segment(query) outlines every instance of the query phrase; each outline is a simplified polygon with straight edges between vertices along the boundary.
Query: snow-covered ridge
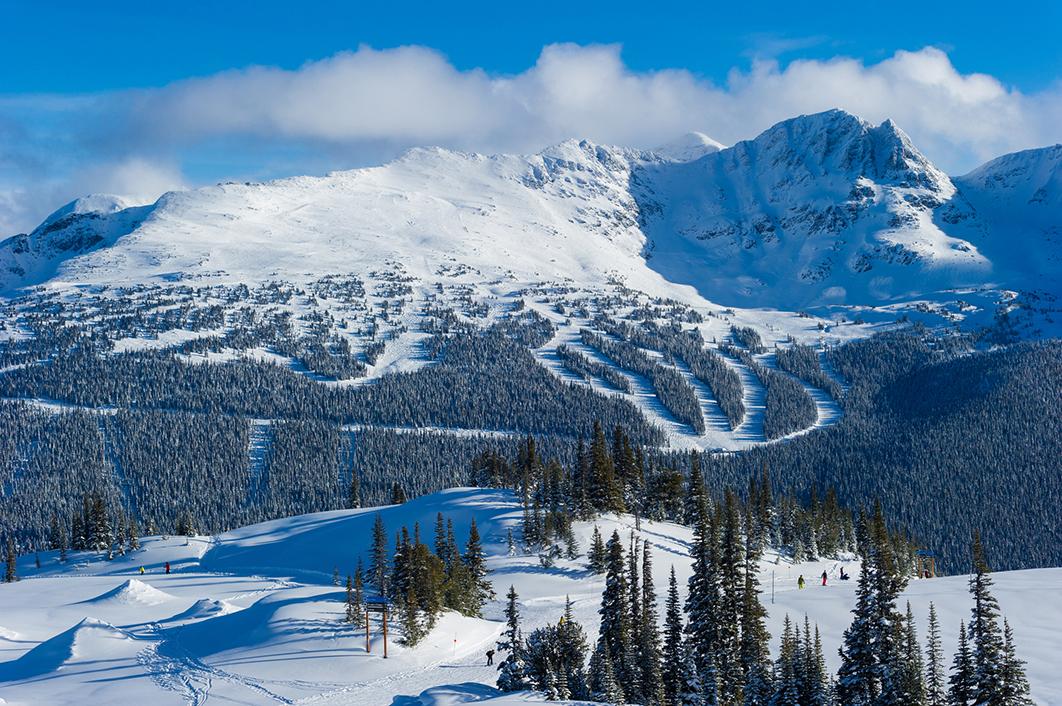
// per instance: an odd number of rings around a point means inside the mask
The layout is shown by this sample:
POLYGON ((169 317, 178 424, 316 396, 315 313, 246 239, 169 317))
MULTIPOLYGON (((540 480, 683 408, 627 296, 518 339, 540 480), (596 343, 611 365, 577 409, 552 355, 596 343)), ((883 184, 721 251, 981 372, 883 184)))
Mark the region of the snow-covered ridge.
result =
MULTIPOLYGON (((818 303, 867 304, 908 299, 941 289, 1004 282, 1014 290, 1049 275, 1031 259, 1014 268, 996 231, 1007 221, 1058 222, 1058 147, 1001 157, 959 180, 963 189, 922 155, 903 131, 889 120, 876 127, 841 110, 785 120, 753 139, 726 148, 696 132, 652 153, 571 140, 529 156, 468 154, 437 148, 417 148, 385 166, 256 184, 228 184, 168 194, 151 207, 122 208, 122 202, 92 196, 63 208, 28 236, 17 236, 0 245, 0 290, 47 282, 109 283, 151 280, 177 271, 189 276, 222 272, 246 282, 293 274, 348 272, 392 258, 430 268, 451 255, 491 277, 509 271, 524 278, 567 279, 589 285, 621 271, 643 290, 658 294, 687 284, 711 302, 793 309, 818 303), (991 204, 978 196, 991 186, 991 204)), ((1051 239, 1037 247, 1058 249, 1051 239)))

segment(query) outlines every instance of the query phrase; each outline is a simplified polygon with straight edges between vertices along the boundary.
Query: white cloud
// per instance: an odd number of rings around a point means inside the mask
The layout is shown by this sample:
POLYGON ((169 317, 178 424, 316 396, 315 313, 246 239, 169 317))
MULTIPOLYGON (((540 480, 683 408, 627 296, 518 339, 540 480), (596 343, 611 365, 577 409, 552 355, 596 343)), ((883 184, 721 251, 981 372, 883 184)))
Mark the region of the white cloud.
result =
MULTIPOLYGON (((531 151, 572 136, 648 148, 690 130, 700 130, 725 143, 752 137, 775 122, 799 114, 840 107, 876 122, 892 117, 930 158, 947 171, 960 172, 1001 153, 1062 140, 1062 85, 1028 96, 985 74, 960 74, 942 50, 901 51, 873 65, 842 56, 831 60, 755 61, 746 69, 734 69, 721 86, 683 70, 633 72, 623 63, 618 46, 561 45, 545 47, 535 65, 516 75, 493 76, 481 70, 459 71, 437 52, 418 46, 378 51, 366 47, 290 70, 258 66, 175 83, 162 88, 48 102, 50 134, 61 133, 75 156, 57 164, 41 183, 60 183, 68 192, 77 186, 102 185, 152 192, 182 182, 174 163, 212 179, 278 152, 292 169, 319 169, 322 162, 342 166, 416 145, 433 144, 480 151, 531 151), (117 164, 118 168, 93 168, 96 163, 117 164), (203 151, 212 152, 204 167, 203 151)), ((19 168, 5 165, 0 151, 0 192, 19 168)), ((9 214, 0 194, 0 226, 19 220, 9 214)), ((34 111, 21 101, 20 124, 34 111)), ((50 144, 46 129, 38 147, 50 144)))

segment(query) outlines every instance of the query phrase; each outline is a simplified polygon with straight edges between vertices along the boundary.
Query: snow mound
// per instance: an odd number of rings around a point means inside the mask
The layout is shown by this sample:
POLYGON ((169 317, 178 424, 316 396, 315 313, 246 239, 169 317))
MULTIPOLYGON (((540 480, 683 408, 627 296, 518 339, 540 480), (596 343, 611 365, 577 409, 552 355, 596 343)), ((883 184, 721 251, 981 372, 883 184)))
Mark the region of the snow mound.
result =
POLYGON ((240 610, 226 601, 204 598, 197 601, 187 609, 165 620, 164 622, 175 622, 196 621, 228 614, 240 610))
POLYGON ((16 660, 0 665, 0 681, 17 680, 67 669, 79 663, 97 662, 131 657, 141 650, 142 645, 125 631, 97 618, 87 617, 74 626, 44 641, 16 660))
POLYGON ((111 603, 134 604, 151 606, 160 604, 175 599, 176 597, 153 587, 148 584, 136 579, 129 579, 113 589, 83 602, 88 604, 111 603))

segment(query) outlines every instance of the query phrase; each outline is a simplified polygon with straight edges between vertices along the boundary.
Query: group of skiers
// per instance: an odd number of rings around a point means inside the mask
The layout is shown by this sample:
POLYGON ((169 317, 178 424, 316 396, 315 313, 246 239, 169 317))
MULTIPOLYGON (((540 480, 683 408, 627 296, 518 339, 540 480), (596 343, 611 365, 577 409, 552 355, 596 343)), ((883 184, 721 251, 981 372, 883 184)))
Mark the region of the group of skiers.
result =
MULTIPOLYGON (((844 567, 841 567, 839 571, 839 579, 843 581, 849 580, 849 575, 845 572, 844 567)), ((805 577, 801 574, 797 581, 798 589, 804 589, 806 585, 805 577)), ((824 570, 821 575, 821 586, 827 586, 828 574, 826 570, 824 570)))
MULTIPOLYGON (((165 574, 170 574, 171 570, 170 564, 167 560, 164 565, 165 574)), ((147 572, 144 566, 139 567, 139 574, 143 575, 147 572)))

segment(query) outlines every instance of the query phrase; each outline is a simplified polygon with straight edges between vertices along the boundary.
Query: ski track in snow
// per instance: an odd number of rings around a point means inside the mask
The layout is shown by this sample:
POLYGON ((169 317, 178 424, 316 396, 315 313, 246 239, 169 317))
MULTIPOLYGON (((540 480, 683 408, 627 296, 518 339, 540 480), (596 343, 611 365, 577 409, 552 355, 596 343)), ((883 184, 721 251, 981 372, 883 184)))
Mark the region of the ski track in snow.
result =
POLYGON ((736 437, 748 443, 764 443, 766 439, 764 432, 764 417, 766 406, 766 389, 754 372, 738 359, 732 357, 721 350, 716 350, 724 362, 736 370, 741 379, 743 390, 743 401, 745 413, 742 423, 733 431, 736 437))

